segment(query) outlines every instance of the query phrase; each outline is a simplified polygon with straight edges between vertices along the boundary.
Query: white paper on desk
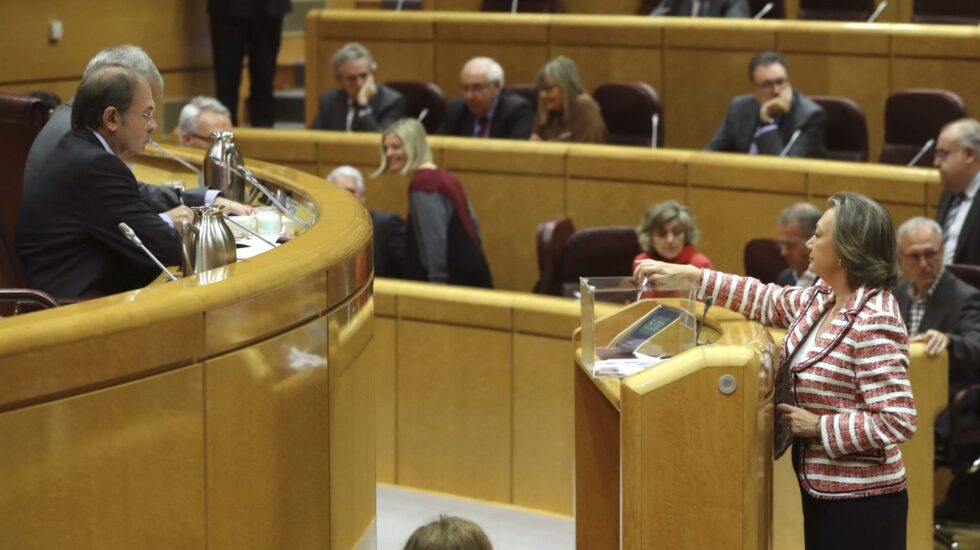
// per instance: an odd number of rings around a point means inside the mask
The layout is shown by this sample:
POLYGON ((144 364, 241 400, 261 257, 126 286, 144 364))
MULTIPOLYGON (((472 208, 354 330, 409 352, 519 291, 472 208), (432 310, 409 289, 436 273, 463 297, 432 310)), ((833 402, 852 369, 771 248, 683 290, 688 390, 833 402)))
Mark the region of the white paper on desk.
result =
POLYGON ((596 361, 593 366, 593 376, 613 376, 620 378, 632 375, 663 362, 669 358, 665 357, 658 357, 645 355, 641 353, 634 352, 634 358, 616 359, 609 359, 596 361))
POLYGON ((245 245, 244 247, 236 248, 236 257, 238 261, 240 261, 251 258, 257 255, 273 249, 269 244, 254 236, 250 236, 249 238, 236 241, 236 245, 245 245))

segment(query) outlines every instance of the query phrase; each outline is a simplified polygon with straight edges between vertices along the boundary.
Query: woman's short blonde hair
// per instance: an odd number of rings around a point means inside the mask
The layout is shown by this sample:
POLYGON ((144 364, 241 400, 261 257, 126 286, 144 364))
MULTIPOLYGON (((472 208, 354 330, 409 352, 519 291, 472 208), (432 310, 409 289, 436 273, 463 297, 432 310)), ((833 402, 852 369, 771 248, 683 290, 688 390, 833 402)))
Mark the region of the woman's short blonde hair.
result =
POLYGON ((896 237, 890 215, 879 203, 861 194, 850 192, 842 192, 832 195, 828 200, 828 207, 835 209, 834 224, 832 232, 832 240, 842 266, 847 271, 847 280, 852 289, 862 286, 890 288, 896 284, 898 274, 896 237))
POLYGON ((639 224, 636 228, 636 232, 639 244, 643 251, 649 252, 652 246, 651 235, 672 220, 677 219, 685 231, 685 244, 695 244, 701 236, 690 209, 675 200, 668 200, 658 203, 654 203, 646 210, 639 224))
POLYGON ((394 123, 382 133, 380 146, 381 160, 379 168, 371 175, 376 177, 387 172, 388 164, 384 149, 384 138, 394 133, 401 141, 406 155, 406 163, 400 172, 403 176, 411 174, 424 164, 432 162, 432 154, 427 142, 425 128, 416 118, 402 118, 394 123))
MULTIPOLYGON (((536 85, 539 90, 543 87, 557 86, 561 94, 563 111, 562 116, 564 122, 569 123, 572 111, 572 106, 578 96, 584 91, 575 62, 564 56, 559 56, 548 61, 539 71, 537 75, 536 85)), ((537 113, 541 124, 548 124, 549 113, 542 107, 539 93, 537 113)))
POLYGON ((492 550, 492 544, 483 530, 475 523, 469 520, 454 516, 440 515, 439 519, 416 529, 405 544, 404 550, 492 550))

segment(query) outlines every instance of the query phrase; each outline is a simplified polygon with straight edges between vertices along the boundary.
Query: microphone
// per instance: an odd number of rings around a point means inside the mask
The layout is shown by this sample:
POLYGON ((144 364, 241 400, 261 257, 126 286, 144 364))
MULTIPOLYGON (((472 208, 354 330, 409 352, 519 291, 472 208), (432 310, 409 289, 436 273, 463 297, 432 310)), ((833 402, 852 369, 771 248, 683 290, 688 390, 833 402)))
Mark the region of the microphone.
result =
POLYGON ((148 144, 158 149, 168 157, 176 161, 199 176, 202 174, 201 170, 175 154, 164 148, 158 143, 151 139, 148 144))
POLYGON ((403 7, 404 0, 398 0, 397 4, 396 5, 396 11, 402 11, 403 7))
POLYGON ((518 5, 518 0, 512 0, 511 8, 511 12, 512 14, 517 13, 518 5))
POLYGON ((554 141, 565 141, 571 139, 572 135, 571 131, 565 131, 560 134, 554 138, 554 141))
POLYGON ((882 0, 877 6, 875 10, 867 20, 866 23, 871 23, 875 22, 887 6, 889 1, 885 0, 882 0))
POLYGON ((906 166, 911 167, 915 166, 918 161, 933 147, 935 143, 935 139, 930 138, 922 147, 918 152, 906 166))
POLYGON ((657 148, 658 144, 658 138, 659 118, 660 118, 658 113, 654 113, 651 118, 652 131, 651 136, 651 148, 657 148))
POLYGON ((124 222, 119 222, 118 227, 124 236, 140 248, 167 276, 172 281, 177 280, 177 277, 170 272, 156 257, 155 255, 144 246, 142 242, 132 229, 124 222))
POLYGON ((784 157, 787 155, 801 135, 802 131, 801 129, 795 130, 786 146, 782 149, 778 156, 780 157, 784 157))
POLYGON ((420 122, 424 121, 425 118, 429 112, 429 108, 423 108, 416 119, 420 122))
POLYGON ((695 341, 696 345, 700 345, 699 339, 701 330, 704 324, 707 314, 713 303, 713 299, 712 296, 707 296, 704 301, 704 307, 701 319, 697 326, 695 336, 695 341))
POLYGON ((264 195, 284 214, 297 224, 305 229, 309 229, 310 225, 304 222, 298 218, 287 208, 263 185, 256 179, 248 169, 243 166, 232 166, 223 161, 218 164, 219 166, 227 168, 244 177, 254 188, 259 190, 264 195))
POLYGON ((755 20, 760 20, 771 11, 773 10, 775 6, 774 2, 767 2, 753 18, 755 20))
POLYGON ((229 215, 225 212, 225 221, 228 221, 264 242, 273 248, 277 247, 275 243, 267 239, 260 234, 248 227, 236 221, 229 215))

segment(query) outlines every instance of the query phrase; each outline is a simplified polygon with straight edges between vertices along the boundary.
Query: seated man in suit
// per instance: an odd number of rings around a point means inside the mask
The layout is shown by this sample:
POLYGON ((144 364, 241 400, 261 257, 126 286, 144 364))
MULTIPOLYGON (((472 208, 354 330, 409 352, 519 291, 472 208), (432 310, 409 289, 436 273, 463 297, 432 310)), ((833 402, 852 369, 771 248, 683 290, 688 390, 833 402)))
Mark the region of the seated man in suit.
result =
MULTIPOLYGON (((924 217, 914 217, 903 223, 897 231, 899 258, 903 273, 910 279, 901 281, 893 292, 907 326, 910 342, 924 342, 927 354, 935 356, 947 350, 949 359, 949 399, 966 386, 980 382, 980 291, 944 269, 942 231, 937 222, 924 217)), ((980 476, 957 475, 950 486, 945 499, 936 509, 937 518, 949 519, 980 520, 980 502, 976 499, 980 491, 980 476)), ((935 429, 937 445, 945 442, 950 435, 950 419, 948 409, 937 418, 935 429)), ((976 412, 978 403, 973 402, 966 405, 966 411, 976 412)), ((966 417, 965 421, 975 423, 978 419, 966 417)))
POLYGON ((825 114, 821 107, 800 92, 792 89, 789 81, 787 61, 778 52, 764 52, 754 56, 749 65, 749 78, 753 89, 752 93, 735 97, 731 102, 722 125, 705 149, 711 151, 720 151, 798 157, 823 158, 825 154, 824 139, 825 114))
POLYGON ((347 44, 335 53, 331 60, 331 65, 339 86, 322 94, 319 99, 319 110, 311 125, 312 129, 337 130, 352 132, 375 132, 382 131, 395 121, 404 116, 407 104, 406 100, 400 93, 389 87, 375 82, 374 74, 377 66, 369 51, 359 43, 353 42, 347 44))
POLYGON ((751 9, 748 0, 663 0, 651 14, 655 16, 672 15, 676 16, 711 17, 748 18, 752 17, 751 9))
MULTIPOLYGON (((30 286, 61 298, 102 296, 145 286, 159 275, 159 268, 119 231, 120 222, 129 225, 150 251, 167 266, 181 263, 181 241, 174 228, 141 198, 135 177, 123 160, 142 151, 157 126, 153 117, 155 105, 149 83, 144 77, 127 67, 107 65, 88 73, 79 86, 72 111, 72 129, 59 140, 51 153, 51 161, 33 171, 25 187, 16 228, 16 250, 30 286)), ((190 218, 190 210, 183 206, 176 218, 190 218)))
POLYGON ((534 120, 534 110, 530 103, 521 96, 504 91, 504 71, 496 61, 487 57, 477 57, 470 60, 464 65, 460 76, 464 97, 450 101, 447 105, 443 126, 439 133, 447 135, 515 139, 525 140, 530 138, 534 120))
MULTIPOLYGON (((231 214, 242 215, 247 214, 248 210, 245 206, 220 196, 220 191, 199 187, 181 193, 172 188, 138 183, 139 193, 155 212, 165 212, 177 221, 188 221, 192 213, 183 206, 224 206, 231 214)), ((83 74, 83 79, 94 71, 105 66, 114 65, 127 67, 135 71, 147 80, 154 98, 159 98, 163 88, 163 80, 153 61, 141 48, 131 45, 121 45, 104 49, 95 55, 88 64, 83 74)), ((36 172, 53 161, 52 153, 58 142, 71 128, 73 100, 56 109, 33 143, 26 162, 24 182, 25 188, 33 181, 37 181, 36 172)))
POLYGON ((230 110, 215 98, 206 96, 197 96, 183 107, 179 116, 178 131, 178 139, 181 146, 208 150, 211 145, 211 133, 217 131, 232 131, 233 127, 230 116, 230 110))
MULTIPOLYGON (((373 228, 373 256, 375 277, 401 278, 403 274, 405 257, 406 223, 397 215, 392 213, 369 210, 373 228)), ((344 165, 334 169, 326 178, 327 181, 349 191, 364 205, 366 198, 366 189, 363 176, 359 170, 350 165, 344 165)))
POLYGON ((943 189, 937 210, 936 220, 943 229, 944 263, 980 265, 980 201, 977 196, 980 186, 980 121, 973 119, 960 119, 946 125, 939 134, 936 145, 934 164, 938 169, 943 189))
POLYGON ((809 262, 809 251, 806 244, 815 232, 817 222, 822 215, 822 210, 809 203, 796 203, 783 210, 778 217, 778 238, 781 254, 789 266, 778 275, 776 283, 785 286, 810 287, 815 284, 817 277, 814 273, 808 270, 809 262))

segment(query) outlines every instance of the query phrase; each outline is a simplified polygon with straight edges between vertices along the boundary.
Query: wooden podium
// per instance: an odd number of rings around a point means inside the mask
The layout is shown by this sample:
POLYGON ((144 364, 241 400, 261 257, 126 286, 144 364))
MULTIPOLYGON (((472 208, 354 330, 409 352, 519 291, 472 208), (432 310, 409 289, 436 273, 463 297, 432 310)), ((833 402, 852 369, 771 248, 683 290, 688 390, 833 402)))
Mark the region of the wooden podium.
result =
MULTIPOLYGON (((581 549, 767 549, 771 547, 772 405, 775 346, 764 326, 717 307, 710 311, 700 338, 713 343, 684 351, 666 362, 626 378, 593 378, 582 357, 579 331, 576 335, 575 404, 575 506, 576 546, 581 549)), ((596 321, 597 346, 604 336, 617 333, 658 304, 655 300, 643 300, 596 321)))

